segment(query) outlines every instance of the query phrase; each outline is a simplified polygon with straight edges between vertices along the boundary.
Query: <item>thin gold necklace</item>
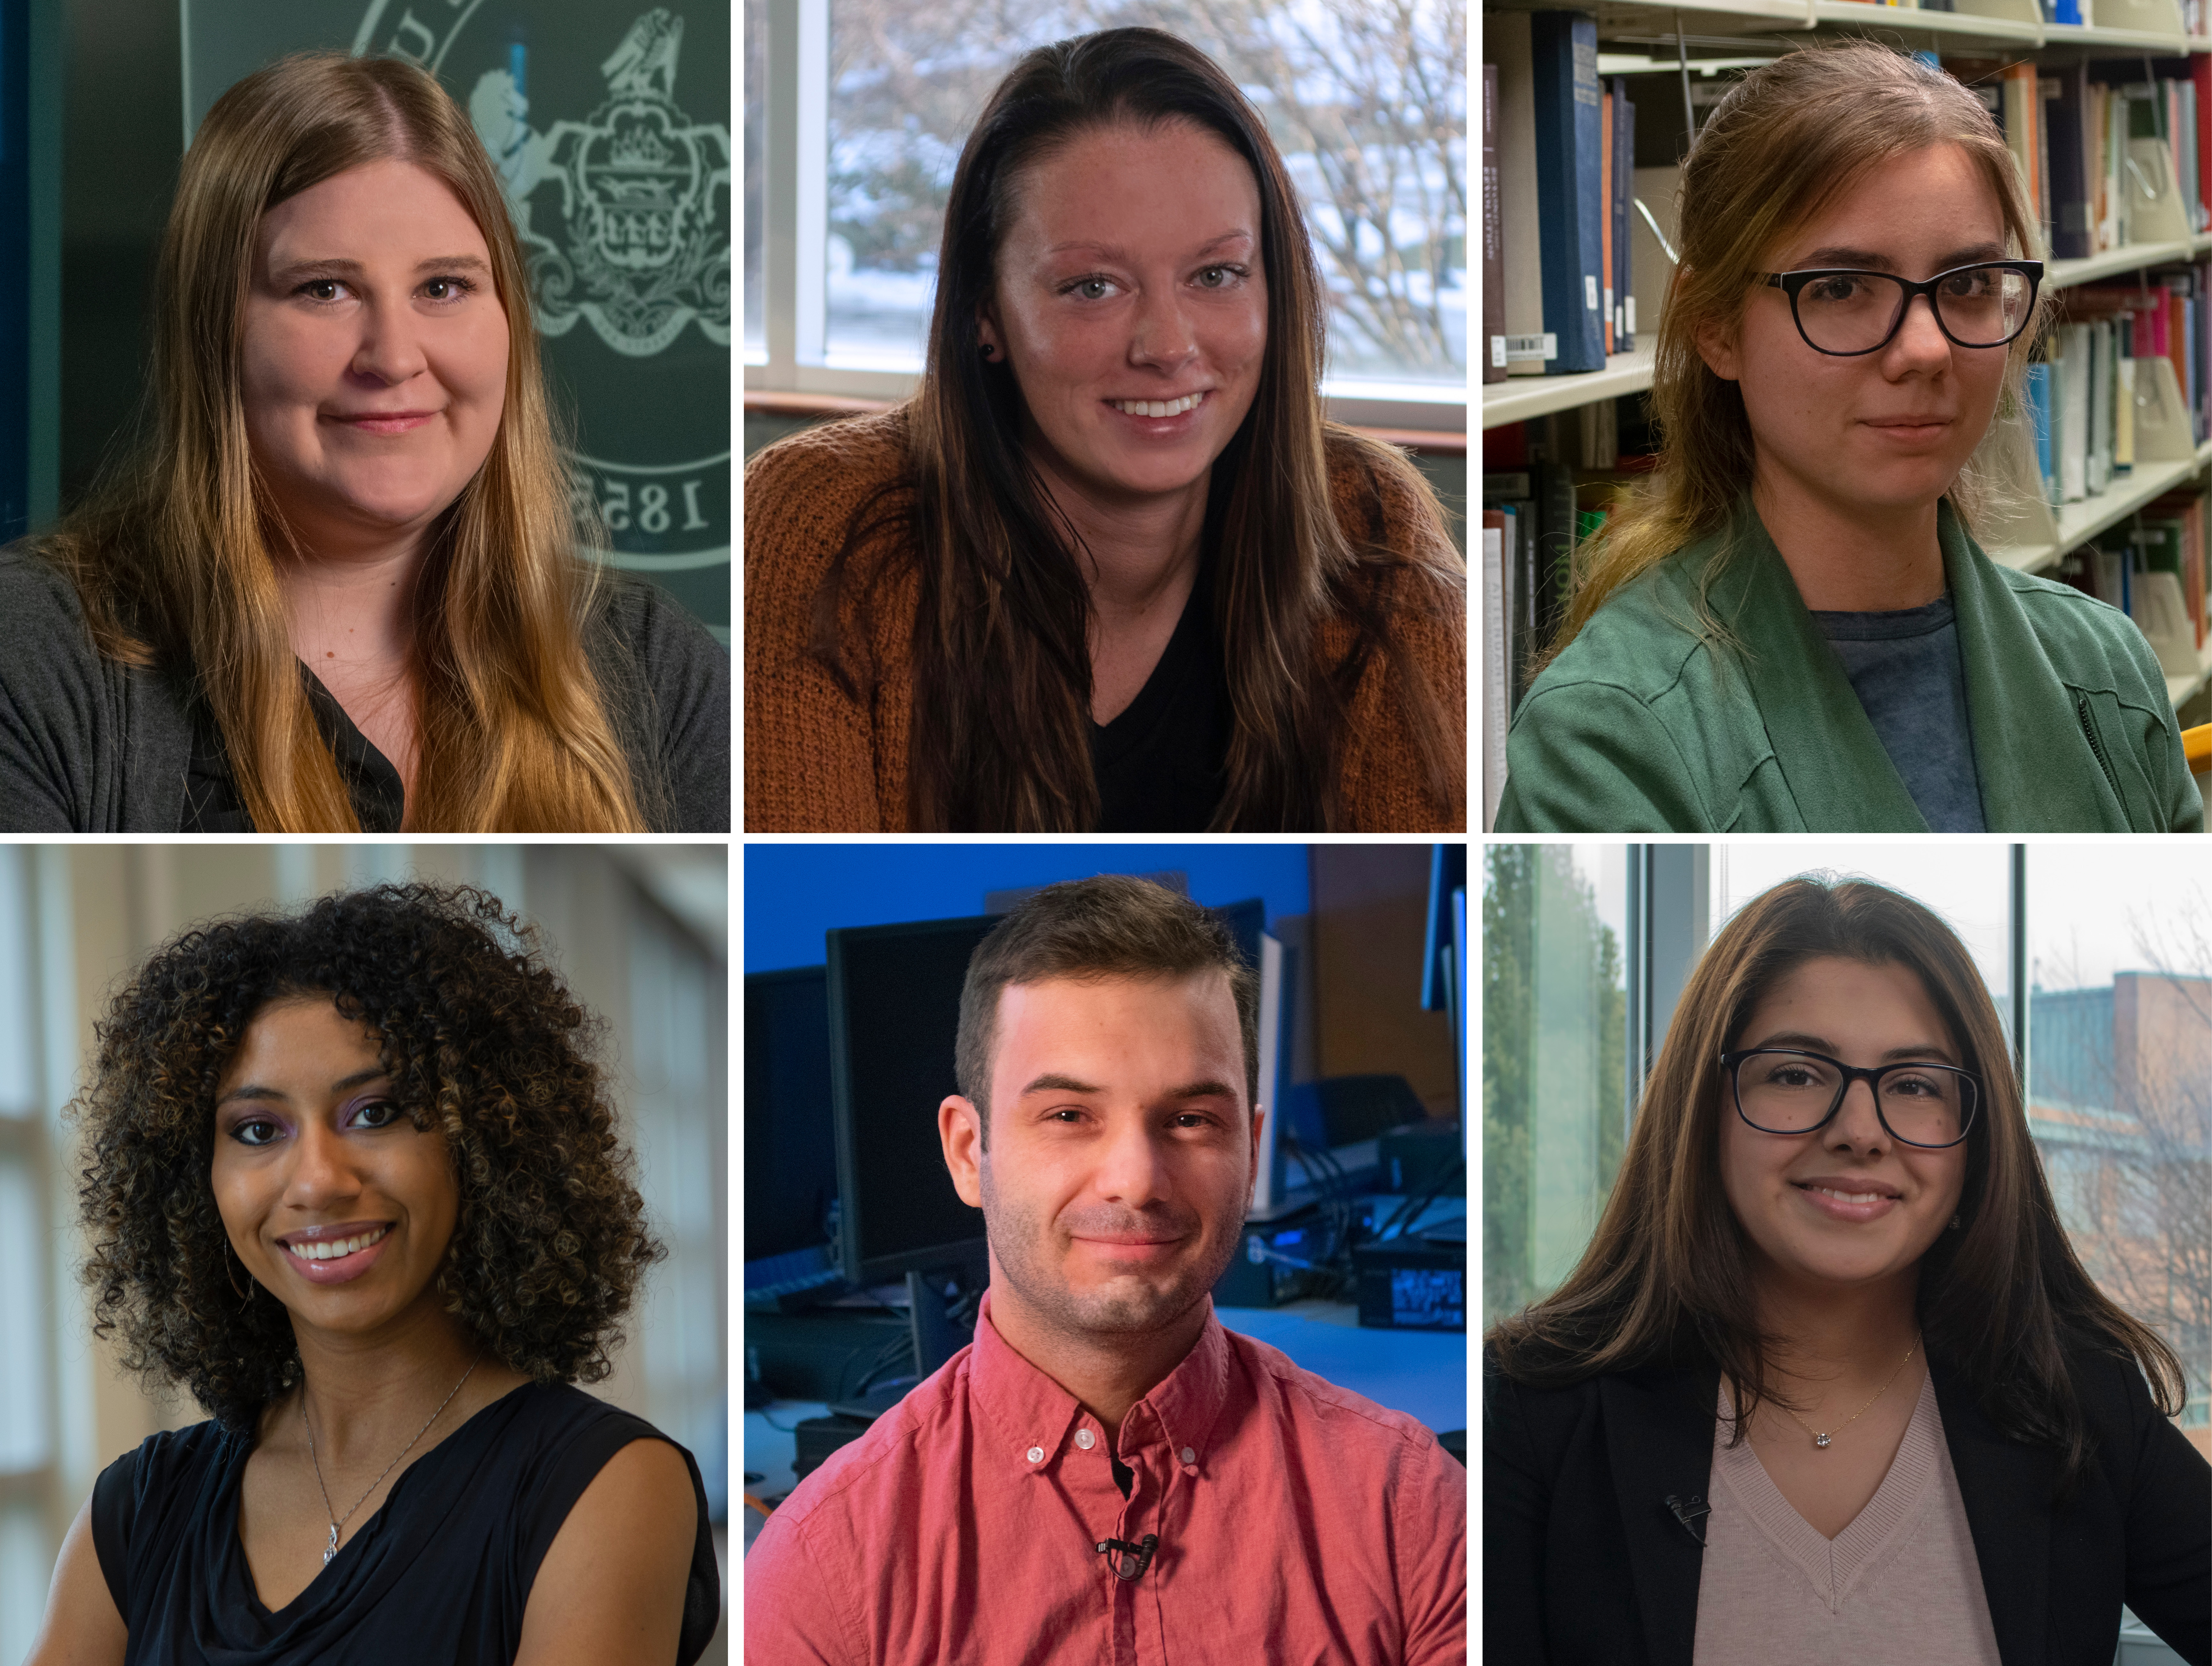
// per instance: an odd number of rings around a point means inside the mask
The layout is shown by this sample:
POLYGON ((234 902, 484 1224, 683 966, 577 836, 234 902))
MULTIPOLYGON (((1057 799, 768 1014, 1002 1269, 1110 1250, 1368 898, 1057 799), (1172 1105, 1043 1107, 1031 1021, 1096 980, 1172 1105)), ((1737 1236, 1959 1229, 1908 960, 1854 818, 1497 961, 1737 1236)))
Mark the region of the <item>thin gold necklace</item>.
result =
MULTIPOLYGON (((1908 1350, 1906 1354, 1898 1368, 1893 1372, 1891 1378, 1885 1382, 1881 1389, 1863 1405, 1857 1413, 1853 1414, 1852 1417, 1845 1420, 1844 1423, 1838 1426, 1834 1433, 1840 1433, 1843 1428, 1848 1427, 1849 1422, 1853 1421, 1881 1397, 1893 1383, 1917 1347, 1919 1338, 1916 1335, 1916 1342, 1908 1350)), ((1814 1435, 1814 1443, 1816 1447, 1825 1449, 1830 1445, 1832 1437, 1830 1433, 1816 1432, 1786 1406, 1781 1408, 1804 1428, 1808 1433, 1814 1435)))

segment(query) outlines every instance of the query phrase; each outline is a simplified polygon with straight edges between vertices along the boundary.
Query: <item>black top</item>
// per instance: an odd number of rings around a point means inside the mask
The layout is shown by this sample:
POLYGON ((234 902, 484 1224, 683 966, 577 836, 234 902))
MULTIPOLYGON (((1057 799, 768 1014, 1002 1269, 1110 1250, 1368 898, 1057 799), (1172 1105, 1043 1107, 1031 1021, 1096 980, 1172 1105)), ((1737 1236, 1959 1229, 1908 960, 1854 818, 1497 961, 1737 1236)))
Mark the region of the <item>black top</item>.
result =
POLYGON ((1108 724, 1091 725, 1091 762, 1100 793, 1100 832, 1204 831, 1209 827, 1224 788, 1224 768, 1231 723, 1224 669, 1206 597, 1211 588, 1212 563, 1203 566, 1170 641, 1135 700, 1108 724))
MULTIPOLYGON (((94 1548, 128 1634, 125 1666, 502 1666, 514 1659, 535 1574, 572 1506, 609 1458, 635 1439, 667 1439, 648 1424, 572 1386, 530 1384, 495 1401, 400 1474, 383 1504, 296 1598, 273 1615, 259 1602, 236 1530, 240 1483, 253 1442, 209 1421, 155 1436, 106 1469, 95 1483, 89 1518, 94 1548)), ((702 1479, 692 1455, 679 1446, 693 1481, 699 1520, 678 1657, 682 1666, 697 1660, 717 1627, 721 1596, 702 1479)))
MULTIPOLYGON (((1703 1545, 1668 1503, 1670 1497, 1692 1516, 1709 1494, 1719 1371, 1652 1367, 1594 1378, 1563 1389, 1536 1389, 1503 1379, 1486 1347, 1484 1369, 1485 1639, 1487 1657, 1527 1666, 1603 1661, 1609 1666, 1692 1666, 1703 1545)), ((2108 1666, 2114 1660, 2123 1602, 2192 1666, 2212 1658, 2212 1465, 2155 1407, 2136 1365, 2106 1354, 2070 1354, 2073 1381, 2096 1447, 2087 1476, 2069 1502, 2053 1503, 2057 1454, 2001 1435, 1939 1354, 1927 1360, 1998 1647, 2006 1666, 2108 1666)))
MULTIPOLYGON (((301 663, 301 675, 319 734, 333 755, 362 833, 392 833, 403 830, 405 787, 396 768, 362 732, 309 667, 301 663)), ((204 706, 195 707, 191 754, 185 780, 185 803, 179 831, 189 833, 248 833, 255 831, 231 770, 219 728, 204 706)))
POLYGON ((1875 732, 1931 832, 1984 832, 1985 828, 1954 604, 1948 594, 1919 608, 1880 611, 1814 611, 1811 616, 1836 654, 1875 732))
MULTIPOLYGON (((191 666, 135 667, 104 658, 94 646, 72 583, 24 542, 0 548, 0 833, 248 831, 218 736, 195 691, 191 666)), ((624 573, 607 573, 582 640, 651 831, 725 833, 730 827, 731 696, 729 651, 665 591, 624 573)), ((400 823, 387 799, 398 789, 396 774, 380 785, 377 772, 390 769, 334 704, 310 699, 367 830, 393 831, 400 823)))

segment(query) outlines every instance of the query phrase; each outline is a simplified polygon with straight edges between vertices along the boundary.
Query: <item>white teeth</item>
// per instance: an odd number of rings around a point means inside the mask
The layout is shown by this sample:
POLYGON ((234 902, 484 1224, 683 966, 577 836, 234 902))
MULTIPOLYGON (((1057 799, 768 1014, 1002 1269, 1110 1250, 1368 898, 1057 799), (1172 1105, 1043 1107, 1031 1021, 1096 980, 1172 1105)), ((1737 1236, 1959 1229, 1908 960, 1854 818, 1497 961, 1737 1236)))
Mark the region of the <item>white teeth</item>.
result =
POLYGON ((357 1251, 380 1240, 389 1231, 389 1227, 381 1227, 370 1232, 338 1240, 313 1241, 286 1245, 287 1250, 298 1258, 318 1261, 333 1259, 357 1251))
POLYGON ((1822 1193, 1848 1203, 1863 1203, 1885 1200, 1887 1195, 1880 1193, 1849 1194, 1831 1188, 1817 1186, 1808 1186, 1804 1189, 1822 1193))
POLYGON ((1115 401, 1115 408, 1128 415, 1157 418, 1176 415, 1196 407, 1206 396, 1200 392, 1170 402, 1148 401, 1115 401))

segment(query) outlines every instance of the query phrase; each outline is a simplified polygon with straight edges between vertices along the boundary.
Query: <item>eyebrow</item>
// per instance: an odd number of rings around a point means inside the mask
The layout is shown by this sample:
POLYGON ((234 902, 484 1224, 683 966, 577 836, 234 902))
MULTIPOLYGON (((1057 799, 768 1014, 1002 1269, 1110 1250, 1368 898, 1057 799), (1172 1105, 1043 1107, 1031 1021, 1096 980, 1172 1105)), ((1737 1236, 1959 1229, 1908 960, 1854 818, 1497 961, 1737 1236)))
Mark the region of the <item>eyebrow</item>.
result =
MULTIPOLYGON (((1835 1056, 1838 1051, 1834 1044, 1827 1039, 1797 1032, 1784 1032, 1767 1038, 1745 1051, 1769 1048, 1792 1048, 1835 1056)), ((1878 1056, 1881 1063, 1908 1060, 1933 1060, 1957 1066, 1955 1057, 1948 1048, 1934 1043, 1892 1048, 1878 1056)))
MULTIPOLYGON (((301 282, 324 276, 357 278, 364 275, 366 269, 359 263, 343 257, 288 263, 273 270, 272 276, 279 282, 301 282)), ((465 269, 489 276, 490 270, 484 261, 474 256, 465 254, 427 258, 417 263, 416 273, 465 269)))
MULTIPOLYGON (((1043 1092, 1066 1093, 1094 1096, 1107 1091, 1103 1087, 1062 1075, 1048 1073, 1033 1080, 1022 1089, 1023 1095, 1043 1092)), ((1234 1097, 1235 1089, 1218 1079, 1205 1078, 1171 1088, 1159 1097, 1167 1100, 1220 1096, 1234 1097)))
MULTIPOLYGON (((289 1095, 276 1087, 249 1083, 234 1088, 220 1096, 217 1102, 218 1106, 240 1100, 289 1103, 289 1095)), ((329 1091, 334 1094, 389 1076, 389 1071, 380 1066, 351 1074, 331 1084, 329 1091)))
MULTIPOLYGON (((1129 258, 1127 251, 1120 245, 1085 240, 1076 240, 1053 245, 1045 251, 1048 257, 1073 252, 1085 252, 1111 260, 1126 260, 1129 258)), ((1241 240, 1248 242, 1254 240, 1250 233, 1241 228, 1224 233, 1199 246, 1192 257, 1199 257, 1227 244, 1241 240)))
MULTIPOLYGON (((1880 251, 1831 245, 1809 252, 1794 270, 1833 267, 1849 267, 1893 272, 1897 270, 1896 263, 1880 251)), ((1968 263, 2006 258, 2002 244, 1986 242, 1954 251, 1940 257, 1935 269, 1939 272, 1968 263)))

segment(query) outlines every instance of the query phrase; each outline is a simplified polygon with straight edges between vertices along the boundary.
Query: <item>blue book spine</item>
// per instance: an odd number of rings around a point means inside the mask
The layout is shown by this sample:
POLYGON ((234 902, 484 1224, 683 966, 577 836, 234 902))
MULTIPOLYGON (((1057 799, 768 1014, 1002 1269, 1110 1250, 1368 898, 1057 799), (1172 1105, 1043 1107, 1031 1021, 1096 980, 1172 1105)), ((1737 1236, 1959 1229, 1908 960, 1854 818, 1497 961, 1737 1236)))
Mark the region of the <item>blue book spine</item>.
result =
POLYGON ((2033 427, 2038 466, 2047 500, 2056 501, 2056 481, 2051 451, 2051 419, 2049 366, 2038 361, 2027 367, 2026 391, 2033 427))
POLYGON ((1628 95, 1628 82, 1625 76, 1613 79, 1614 119, 1613 243, 1617 319, 1615 333, 1616 350, 1624 353, 1634 350, 1634 333, 1628 317, 1632 280, 1631 205, 1633 195, 1634 145, 1634 106, 1628 95))
POLYGON ((2079 26, 2082 21, 2078 0, 2056 0, 2049 21, 2060 24, 2079 26))
POLYGON ((1538 198, 1544 206, 1540 239, 1544 330, 1558 337, 1559 356, 1547 367, 1547 373, 1572 373, 1603 369, 1605 360, 1602 324, 1603 257, 1601 156, 1602 124, 1595 17, 1580 12, 1540 11, 1530 15, 1538 198))

